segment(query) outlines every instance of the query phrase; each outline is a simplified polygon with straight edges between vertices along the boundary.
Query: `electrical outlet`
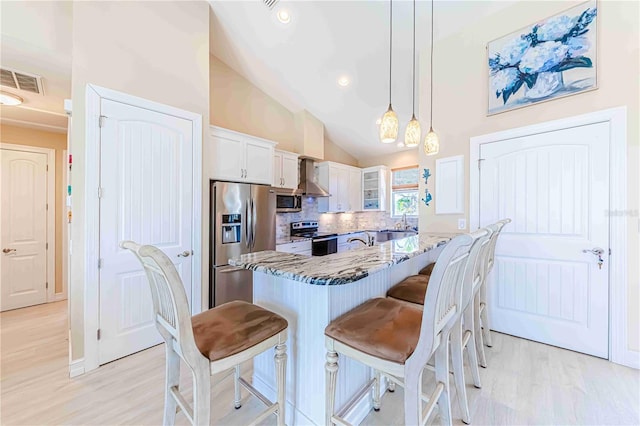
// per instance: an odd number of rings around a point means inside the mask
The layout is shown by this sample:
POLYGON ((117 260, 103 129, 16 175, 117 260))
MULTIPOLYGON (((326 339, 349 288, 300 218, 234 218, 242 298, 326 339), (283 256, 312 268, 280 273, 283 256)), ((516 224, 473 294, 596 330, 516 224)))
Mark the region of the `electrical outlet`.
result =
POLYGON ((466 229, 466 219, 462 218, 463 219, 458 219, 458 230, 462 230, 466 229))

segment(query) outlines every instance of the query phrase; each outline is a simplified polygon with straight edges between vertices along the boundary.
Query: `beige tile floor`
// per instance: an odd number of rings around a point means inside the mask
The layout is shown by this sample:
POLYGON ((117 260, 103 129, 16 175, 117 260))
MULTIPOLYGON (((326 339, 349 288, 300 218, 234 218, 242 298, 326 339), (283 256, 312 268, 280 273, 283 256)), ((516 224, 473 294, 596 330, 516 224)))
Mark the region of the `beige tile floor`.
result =
MULTIPOLYGON (((73 379, 68 379, 68 341, 66 301, 0 313, 0 425, 79 424, 147 424, 152 425, 161 424, 162 416, 164 368, 164 353, 161 345, 103 366, 97 370, 73 379)), ((467 385, 473 425, 578 424, 599 425, 640 424, 640 376, 638 371, 592 357, 494 332, 494 347, 487 349, 489 368, 481 370, 482 390, 467 385)), ((245 393, 242 410, 232 409, 232 383, 229 377, 216 377, 217 382, 212 393, 212 420, 214 424, 233 425, 245 424, 263 408, 260 402, 245 393)), ((382 411, 368 415, 363 425, 399 425, 403 424, 402 391, 399 387, 395 393, 388 393, 382 398, 382 411)), ((190 377, 185 370, 182 376, 182 390, 188 394, 191 388, 190 377)), ((454 395, 453 405, 454 423, 461 424, 454 395)), ((432 386, 431 373, 425 372, 425 390, 432 386)), ((177 419, 179 424, 187 424, 186 418, 179 412, 177 419)), ((248 364, 243 375, 249 379, 251 371, 248 364)), ((263 424, 275 424, 274 418, 266 420, 263 424)), ((437 415, 429 422, 439 424, 437 415)))

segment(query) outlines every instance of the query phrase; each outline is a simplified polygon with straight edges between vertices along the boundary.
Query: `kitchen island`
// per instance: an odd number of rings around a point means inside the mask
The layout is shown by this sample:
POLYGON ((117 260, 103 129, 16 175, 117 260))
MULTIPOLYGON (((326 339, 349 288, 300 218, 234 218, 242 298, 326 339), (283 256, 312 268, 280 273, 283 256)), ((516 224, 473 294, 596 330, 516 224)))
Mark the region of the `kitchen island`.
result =
MULTIPOLYGON (((253 270, 254 302, 285 317, 289 323, 287 378, 287 401, 286 424, 291 425, 320 425, 325 423, 325 362, 324 329, 332 320, 374 297, 384 297, 387 290, 409 275, 417 274, 421 268, 436 260, 443 246, 453 235, 420 234, 415 236, 383 243, 346 252, 317 257, 271 251, 251 253, 229 261, 232 266, 253 270)), ((338 410, 371 378, 370 368, 341 356, 339 363, 336 404, 338 410)), ((274 401, 275 395, 275 380, 273 354, 266 352, 254 359, 253 383, 256 388, 274 401)), ((372 408, 371 400, 367 397, 345 418, 353 424, 359 424, 372 408)))

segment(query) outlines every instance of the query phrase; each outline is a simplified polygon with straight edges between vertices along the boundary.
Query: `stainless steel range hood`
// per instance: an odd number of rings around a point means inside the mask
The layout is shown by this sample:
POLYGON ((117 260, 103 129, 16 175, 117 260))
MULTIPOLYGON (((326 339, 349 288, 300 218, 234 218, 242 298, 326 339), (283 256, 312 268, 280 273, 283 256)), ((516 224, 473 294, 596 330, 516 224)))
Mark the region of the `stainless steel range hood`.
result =
POLYGON ((299 175, 300 181, 298 189, 295 192, 299 194, 311 197, 327 197, 331 194, 316 182, 315 165, 313 159, 302 159, 300 163, 299 175))

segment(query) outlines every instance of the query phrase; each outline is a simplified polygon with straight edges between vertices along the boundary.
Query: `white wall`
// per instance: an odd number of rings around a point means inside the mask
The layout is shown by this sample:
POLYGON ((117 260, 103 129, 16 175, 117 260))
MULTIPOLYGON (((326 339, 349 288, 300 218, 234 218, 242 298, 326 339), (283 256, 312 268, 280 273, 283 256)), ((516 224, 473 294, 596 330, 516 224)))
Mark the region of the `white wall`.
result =
MULTIPOLYGON (((467 174, 464 180, 468 183, 469 141, 471 137, 623 105, 628 107, 628 209, 637 212, 639 208, 639 169, 640 63, 640 3, 636 1, 599 1, 598 6, 598 90, 538 104, 488 117, 486 113, 488 76, 486 46, 488 42, 564 10, 580 2, 566 1, 560 2, 522 1, 491 16, 479 19, 459 33, 436 42, 434 56, 434 127, 440 137, 440 154, 429 158, 420 150, 420 167, 434 169, 436 159, 461 154, 465 156, 467 174)), ((640 351, 640 284, 640 239, 638 217, 628 214, 629 241, 628 246, 628 346, 631 350, 640 351)), ((434 201, 429 208, 421 205, 420 230, 453 231, 457 229, 457 219, 461 217, 469 218, 468 201, 464 215, 435 215, 434 207, 439 195, 434 193, 434 201)), ((429 88, 428 55, 422 55, 420 63, 420 87, 429 88)), ((421 122, 428 126, 429 101, 428 89, 420 99, 421 122)), ((435 186, 435 176, 428 181, 432 191, 435 186)), ((469 188, 467 183, 465 200, 469 199, 469 188)), ((457 7, 464 8, 466 2, 459 2, 457 7)), ((436 27, 438 9, 436 4, 436 27)))

